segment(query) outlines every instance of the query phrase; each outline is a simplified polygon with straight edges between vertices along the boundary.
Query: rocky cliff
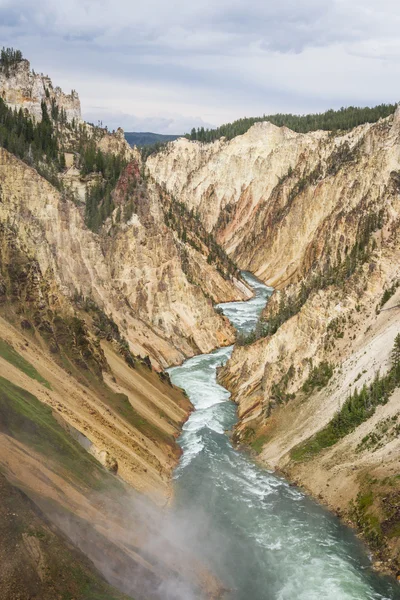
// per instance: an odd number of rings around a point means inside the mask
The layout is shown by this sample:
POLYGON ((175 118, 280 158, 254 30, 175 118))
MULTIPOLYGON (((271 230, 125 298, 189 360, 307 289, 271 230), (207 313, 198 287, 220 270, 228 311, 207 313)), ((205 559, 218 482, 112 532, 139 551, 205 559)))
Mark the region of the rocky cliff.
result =
MULTIPOLYGON (((13 226, 17 236, 39 263, 42 273, 51 271, 61 290, 71 298, 75 293, 91 298, 109 314, 121 328, 135 353, 151 356, 156 365, 166 367, 198 352, 206 352, 217 346, 232 342, 232 332, 228 324, 213 311, 211 298, 217 302, 225 298, 243 297, 244 292, 226 280, 209 265, 201 253, 179 240, 165 224, 158 191, 151 181, 127 223, 106 226, 104 232, 98 235, 87 229, 80 210, 33 170, 4 150, 0 150, 1 220, 13 226), (186 253, 197 263, 199 279, 203 282, 202 288, 190 282, 183 269, 186 253)), ((129 167, 125 178, 119 183, 115 194, 126 194, 129 177, 129 167)))
POLYGON ((229 253, 236 256, 236 248, 245 233, 244 228, 246 223, 250 224, 260 204, 265 202, 281 178, 294 168, 300 158, 318 151, 329 134, 322 132, 317 132, 306 135, 298 134, 284 127, 279 128, 268 122, 255 124, 246 134, 227 141, 223 138, 211 144, 189 141, 183 138, 168 144, 166 149, 150 157, 147 162, 148 169, 156 180, 163 183, 170 192, 175 195, 190 208, 198 212, 207 229, 216 233, 218 239, 229 253))
POLYGON ((76 91, 72 90, 70 94, 65 94, 60 87, 54 87, 50 78, 46 75, 35 73, 30 67, 30 62, 24 59, 12 65, 8 69, 0 68, 0 95, 9 106, 17 110, 21 109, 34 117, 39 122, 42 118, 42 110, 41 106, 43 101, 47 106, 50 113, 56 106, 60 113, 63 112, 67 122, 81 121, 81 109, 79 97, 76 91))

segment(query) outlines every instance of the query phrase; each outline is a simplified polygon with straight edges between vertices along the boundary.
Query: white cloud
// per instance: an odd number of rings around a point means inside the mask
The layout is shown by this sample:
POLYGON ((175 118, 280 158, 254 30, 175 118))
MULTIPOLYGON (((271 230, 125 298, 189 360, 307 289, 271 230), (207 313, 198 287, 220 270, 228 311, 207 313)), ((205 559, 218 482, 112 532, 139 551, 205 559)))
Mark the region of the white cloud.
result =
POLYGON ((397 83, 400 74, 398 33, 400 25, 400 8, 394 0, 303 0, 222 0, 218 2, 207 0, 149 0, 145 3, 128 0, 72 0, 62 3, 55 0, 42 0, 38 4, 27 0, 0 0, 0 34, 5 43, 20 47, 31 60, 35 69, 49 72, 55 81, 68 89, 74 86, 80 93, 84 114, 94 120, 105 118, 113 128, 118 121, 156 128, 161 132, 181 132, 203 123, 217 124, 245 115, 282 111, 303 112, 350 104, 371 104, 398 100, 397 83))

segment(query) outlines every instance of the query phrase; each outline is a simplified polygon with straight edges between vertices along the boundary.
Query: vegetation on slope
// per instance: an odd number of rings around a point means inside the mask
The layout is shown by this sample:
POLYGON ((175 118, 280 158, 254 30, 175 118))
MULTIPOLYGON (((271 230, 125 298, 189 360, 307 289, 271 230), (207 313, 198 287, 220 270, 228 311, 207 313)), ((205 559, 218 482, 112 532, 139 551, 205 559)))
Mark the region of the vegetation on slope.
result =
POLYGON ((383 210, 376 213, 371 212, 359 220, 357 233, 354 245, 350 250, 345 251, 344 258, 339 252, 335 262, 330 262, 306 281, 302 283, 295 297, 287 297, 282 293, 278 311, 274 314, 268 316, 268 321, 265 325, 264 335, 272 335, 290 317, 298 313, 309 297, 314 291, 326 288, 331 285, 335 285, 341 288, 345 285, 347 280, 352 276, 358 267, 368 261, 374 248, 373 233, 383 228, 383 210))
POLYGON ((400 507, 400 493, 398 488, 400 475, 396 475, 382 479, 365 475, 361 482, 360 490, 355 499, 350 503, 349 518, 357 527, 371 548, 378 553, 379 558, 393 564, 393 570, 397 571, 396 558, 396 541, 400 536, 400 523, 399 519, 400 507))
POLYGON ((386 375, 376 374, 374 379, 370 385, 364 385, 360 391, 356 388, 347 398, 341 408, 327 426, 303 443, 294 448, 291 452, 291 456, 294 460, 299 461, 312 457, 323 449, 331 446, 350 433, 358 426, 372 416, 379 405, 386 404, 391 394, 400 384, 400 333, 395 340, 392 356, 392 366, 386 375))
MULTIPOLYGON (((42 120, 37 122, 20 110, 11 110, 0 97, 0 146, 32 166, 53 185, 59 189, 63 189, 62 181, 58 175, 65 169, 64 140, 63 128, 73 128, 66 121, 64 111, 59 112, 58 108, 53 102, 50 115, 45 101, 41 103, 42 115, 42 120)), ((104 152, 97 148, 95 141, 89 138, 84 126, 75 130, 74 136, 79 138, 79 153, 76 159, 80 168, 82 177, 92 174, 98 174, 98 180, 88 191, 86 214, 86 224, 95 232, 113 210, 111 198, 111 193, 126 163, 122 156, 104 152)))
POLYGON ((302 390, 305 394, 309 395, 315 390, 321 390, 326 386, 333 375, 334 368, 329 362, 323 361, 317 367, 313 367, 307 379, 302 386, 302 390))
MULTIPOLYGON (((75 305, 81 310, 85 311, 92 318, 92 327, 94 332, 99 339, 104 339, 114 343, 118 351, 124 358, 127 364, 134 369, 139 359, 132 354, 129 348, 129 344, 125 337, 120 332, 118 325, 113 321, 112 317, 106 315, 104 311, 90 298, 85 298, 80 294, 76 292, 74 299, 75 305)), ((145 364, 151 369, 151 363, 148 359, 145 364)))
POLYGON ((115 208, 112 196, 112 192, 122 172, 126 165, 126 161, 119 155, 107 154, 103 153, 99 150, 95 151, 91 146, 83 153, 83 163, 81 171, 82 175, 84 175, 95 172, 102 175, 100 179, 92 186, 88 188, 86 193, 85 214, 85 223, 93 232, 98 232, 101 226, 112 213, 115 208), (87 160, 88 154, 97 155, 93 162, 87 160))
POLYGON ((49 115, 46 104, 42 101, 42 121, 36 124, 30 116, 25 115, 22 110, 12 111, 0 97, 0 146, 14 154, 28 164, 35 167, 41 175, 45 176, 55 187, 61 187, 57 175, 63 167, 63 156, 60 152, 59 142, 56 136, 54 127, 49 115))
MULTIPOLYGON (((208 264, 213 264, 221 275, 225 278, 231 278, 234 276, 239 276, 239 271, 236 265, 223 249, 216 241, 212 233, 208 233, 202 224, 199 216, 193 209, 189 211, 184 203, 178 201, 173 197, 164 194, 161 199, 167 226, 174 230, 182 241, 189 244, 196 250, 204 253, 203 244, 208 252, 207 259, 208 264)), ((187 275, 191 276, 187 267, 187 275)), ((185 271, 185 265, 183 260, 183 267, 185 271)))
POLYGON ((40 374, 31 363, 30 363, 10 345, 4 340, 0 338, 0 356, 13 365, 19 369, 31 378, 37 380, 50 390, 51 387, 48 381, 40 375, 40 374))
POLYGON ((190 134, 185 134, 188 139, 209 143, 224 137, 229 140, 248 131, 255 123, 268 121, 279 127, 285 126, 294 131, 301 133, 306 133, 318 130, 334 131, 343 130, 348 130, 365 123, 373 123, 394 113, 397 104, 382 104, 375 107, 367 107, 361 108, 352 106, 338 110, 329 110, 323 113, 318 113, 303 115, 285 114, 281 113, 259 117, 243 118, 233 122, 225 124, 215 129, 193 128, 190 134))
MULTIPOLYGON (((85 213, 86 225, 96 232, 114 208, 111 193, 126 164, 125 156, 99 150, 97 142, 106 134, 106 130, 94 126, 89 128, 84 123, 68 123, 64 108, 60 109, 54 97, 50 100, 49 90, 46 90, 46 98, 41 102, 42 120, 37 122, 22 110, 12 110, 0 97, 0 146, 32 166, 53 185, 58 189, 63 190, 63 182, 59 175, 65 168, 65 149, 75 153, 75 164, 80 170, 82 178, 95 174, 98 176, 96 182, 88 188, 85 213)), ((9 77, 11 67, 22 60, 22 53, 18 50, 2 48, 0 62, 0 69, 9 77)))
POLYGON ((51 408, 39 401, 35 396, 0 376, 0 431, 16 439, 30 448, 43 455, 57 471, 63 470, 68 477, 80 483, 93 489, 99 489, 105 485, 108 477, 107 473, 94 458, 83 449, 61 426, 53 416, 51 408))
POLYGON ((76 370, 80 379, 90 374, 101 380, 101 373, 107 364, 98 341, 89 331, 84 320, 73 314, 65 312, 52 293, 48 282, 43 276, 37 261, 31 258, 19 245, 13 230, 4 224, 0 224, 0 271, 1 275, 0 302, 8 319, 15 319, 31 337, 40 336, 47 345, 54 359, 68 371, 76 370))
POLYGON ((0 71, 4 72, 8 77, 13 67, 19 63, 23 60, 23 56, 21 51, 13 48, 8 48, 2 47, 0 55, 0 71))
POLYGON ((398 288, 400 285, 400 280, 396 280, 389 288, 385 290, 382 296, 380 304, 380 307, 383 307, 396 292, 398 288))
POLYGON ((154 154, 156 154, 160 152, 166 148, 169 142, 164 142, 158 141, 153 144, 140 147, 141 157, 144 162, 150 156, 154 154))

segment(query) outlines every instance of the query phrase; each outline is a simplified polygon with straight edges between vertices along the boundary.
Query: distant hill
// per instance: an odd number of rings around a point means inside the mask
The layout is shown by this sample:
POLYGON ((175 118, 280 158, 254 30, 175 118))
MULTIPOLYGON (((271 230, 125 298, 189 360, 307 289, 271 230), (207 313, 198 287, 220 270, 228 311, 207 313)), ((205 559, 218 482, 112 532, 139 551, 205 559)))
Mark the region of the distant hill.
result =
POLYGON ((141 147, 145 146, 152 145, 158 142, 163 143, 177 139, 181 135, 166 135, 148 132, 125 132, 125 138, 130 145, 133 146, 135 145, 141 147))

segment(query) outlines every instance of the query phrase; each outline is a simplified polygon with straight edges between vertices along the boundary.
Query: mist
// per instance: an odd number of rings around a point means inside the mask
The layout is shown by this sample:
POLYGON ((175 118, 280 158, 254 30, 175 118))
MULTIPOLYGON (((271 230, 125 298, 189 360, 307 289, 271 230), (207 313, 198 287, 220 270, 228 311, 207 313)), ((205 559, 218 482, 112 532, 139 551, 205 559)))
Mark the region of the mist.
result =
POLYGON ((222 557, 229 549, 223 535, 213 529, 205 511, 179 508, 172 502, 162 507, 123 484, 123 491, 99 493, 89 496, 85 510, 74 510, 74 514, 66 511, 60 504, 41 499, 35 499, 49 517, 74 544, 92 561, 96 568, 111 585, 138 600, 203 600, 223 597, 227 587, 213 573, 212 562, 223 563, 222 557))

